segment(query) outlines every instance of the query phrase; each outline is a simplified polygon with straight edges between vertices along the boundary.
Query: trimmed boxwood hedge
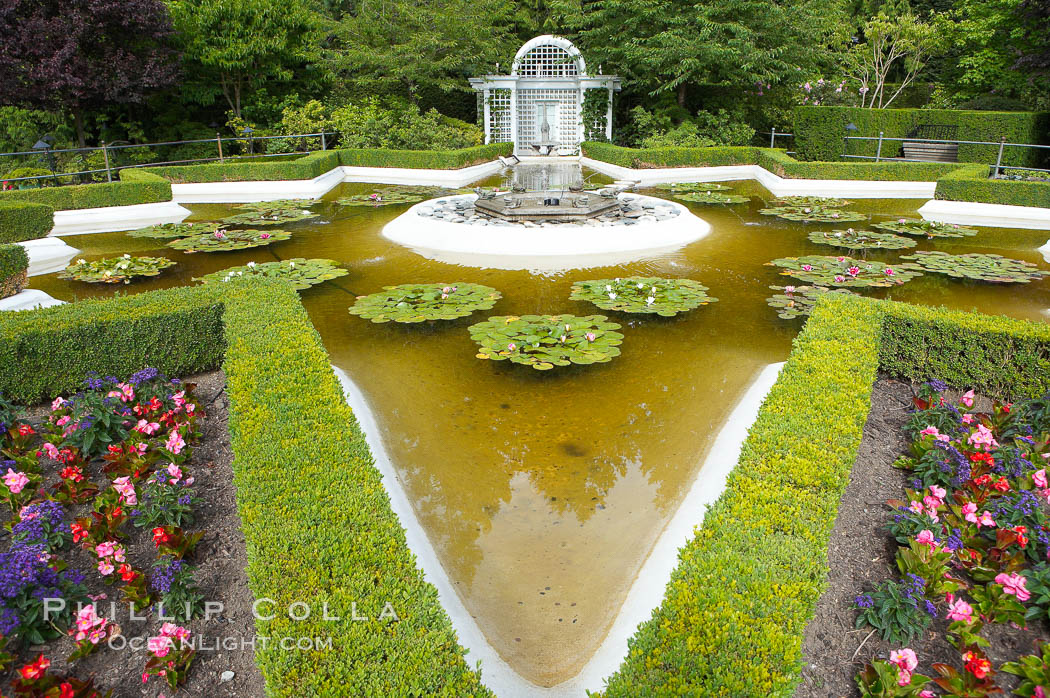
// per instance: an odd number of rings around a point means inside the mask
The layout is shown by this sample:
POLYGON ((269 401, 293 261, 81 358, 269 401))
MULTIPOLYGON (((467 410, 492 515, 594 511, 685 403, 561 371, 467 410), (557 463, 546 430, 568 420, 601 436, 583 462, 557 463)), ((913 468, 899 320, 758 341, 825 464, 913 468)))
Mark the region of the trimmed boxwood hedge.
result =
POLYGON ((45 204, 55 210, 74 210, 170 201, 172 194, 170 183, 159 177, 147 175, 136 170, 121 170, 121 181, 102 183, 39 188, 4 192, 0 193, 0 202, 24 202, 45 204), (136 173, 131 178, 125 175, 130 172, 136 173))
POLYGON ((991 179, 989 165, 969 165, 946 175, 938 180, 935 195, 937 199, 1042 207, 1050 207, 1050 182, 1033 182, 991 179))
POLYGON ((798 338, 780 377, 765 400, 722 495, 708 511, 695 538, 679 551, 679 562, 660 606, 629 642, 629 655, 607 684, 606 695, 792 695, 800 679, 802 637, 826 583, 828 541, 859 445, 870 405, 871 388, 879 369, 897 378, 923 380, 938 378, 956 387, 970 387, 996 395, 1015 397, 1038 395, 1050 388, 1050 325, 836 294, 822 298, 798 338))
POLYGON ((457 169, 493 161, 499 156, 510 156, 513 151, 513 143, 494 143, 456 150, 444 151, 423 151, 368 149, 342 149, 338 151, 340 164, 346 166, 384 167, 419 169, 457 169))
POLYGON ((36 401, 77 387, 87 370, 122 376, 150 364, 173 376, 223 366, 230 403, 229 424, 238 509, 247 546, 249 585, 256 599, 270 599, 259 610, 277 612, 272 620, 257 620, 257 636, 270 639, 256 644, 255 655, 272 696, 411 695, 491 695, 467 663, 449 619, 439 603, 436 590, 423 578, 397 519, 319 337, 293 288, 278 282, 251 279, 235 288, 201 287, 172 289, 101 301, 87 301, 30 312, 0 314, 0 392, 21 401, 36 401), (279 646, 283 638, 331 639, 331 649, 285 650, 279 646), (308 603, 313 613, 304 621, 290 620, 286 609, 296 600, 308 603), (376 618, 389 601, 400 619, 395 622, 376 618), (351 621, 351 603, 372 621, 351 621), (321 608, 324 603, 338 620, 324 621, 321 608))
POLYGON ((53 228, 53 217, 54 209, 46 204, 21 201, 7 201, 4 197, 11 192, 0 194, 0 243, 18 242, 35 239, 47 236, 53 228))
POLYGON ((24 287, 29 262, 27 253, 24 247, 14 244, 0 244, 0 299, 10 296, 20 291, 24 287))
MULTIPOLYGON (((828 106, 795 108, 793 112, 793 130, 796 149, 801 160, 826 161, 841 160, 847 124, 852 123, 859 127, 854 136, 877 137, 882 130, 885 137, 904 138, 916 126, 922 124, 958 126, 955 140, 997 142, 1004 137, 1012 143, 1045 144, 1050 128, 1050 112, 1003 112, 921 109, 874 109, 828 106)), ((1009 147, 1004 150, 1003 165, 1036 167, 1047 161, 1048 152, 1044 150, 1009 147)), ((959 162, 995 164, 998 152, 998 146, 959 145, 959 162)), ((849 141, 849 154, 875 156, 878 147, 876 141, 849 141)), ((901 142, 883 143, 882 155, 892 157, 899 153, 901 142)))

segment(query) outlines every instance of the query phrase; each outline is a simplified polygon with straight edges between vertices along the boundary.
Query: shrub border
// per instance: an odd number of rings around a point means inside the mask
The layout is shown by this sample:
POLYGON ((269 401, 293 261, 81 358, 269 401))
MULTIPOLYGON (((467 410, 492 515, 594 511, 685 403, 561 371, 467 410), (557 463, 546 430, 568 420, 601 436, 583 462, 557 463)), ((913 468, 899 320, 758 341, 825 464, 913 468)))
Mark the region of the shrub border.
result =
POLYGON ((314 611, 306 621, 292 621, 284 613, 256 622, 257 636, 270 639, 255 646, 256 661, 266 679, 268 696, 371 694, 375 695, 491 695, 464 659, 465 654, 433 587, 422 576, 354 418, 320 340, 294 290, 277 282, 253 281, 238 288, 187 287, 0 315, 0 391, 21 401, 37 401, 76 388, 88 370, 121 376, 150 364, 174 376, 223 366, 230 403, 229 425, 238 508, 247 545, 249 585, 256 599, 272 599, 262 610, 285 609, 294 601, 307 601, 314 611), (332 638, 331 648, 303 652, 280 649, 281 638, 332 638), (377 618, 388 600, 400 618, 397 622, 377 618), (351 621, 351 602, 372 621, 351 621), (320 609, 324 603, 340 620, 324 621, 320 609))
POLYGON ((27 272, 29 263, 28 254, 23 246, 15 244, 0 244, 0 299, 9 297, 19 292, 24 288, 27 278, 27 272))
POLYGON ((706 514, 696 537, 679 551, 679 562, 660 605, 629 641, 628 657, 607 684, 606 696, 673 694, 734 695, 792 695, 801 677, 801 649, 804 630, 827 583, 827 545, 859 446, 870 405, 871 388, 880 369, 895 377, 922 380, 932 377, 997 395, 1032 396, 1050 388, 1050 325, 857 297, 833 296, 821 300, 800 335, 778 380, 764 402, 722 495, 706 514))

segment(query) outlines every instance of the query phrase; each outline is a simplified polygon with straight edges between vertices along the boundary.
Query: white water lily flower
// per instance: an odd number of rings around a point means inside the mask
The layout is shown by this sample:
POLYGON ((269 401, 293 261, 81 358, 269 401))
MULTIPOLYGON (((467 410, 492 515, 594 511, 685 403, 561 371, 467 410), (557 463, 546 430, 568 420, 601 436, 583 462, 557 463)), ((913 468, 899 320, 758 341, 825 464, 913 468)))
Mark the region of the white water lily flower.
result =
POLYGON ((611 300, 615 300, 617 298, 617 294, 615 293, 609 293, 608 296, 611 300))
POLYGON ((131 255, 129 254, 124 254, 123 257, 125 259, 130 259, 131 257, 131 255))
POLYGON ((651 296, 646 299, 646 305, 649 306, 651 305, 655 302, 656 298, 651 296))
POLYGON ((644 288, 644 284, 642 283, 638 283, 636 287, 638 288, 636 289, 642 289, 644 288))
POLYGON ((243 271, 239 271, 237 272, 238 276, 243 276, 243 271))
POLYGON ((611 292, 612 290, 612 286, 607 284, 605 287, 605 289, 607 292, 611 292))
POLYGON ((295 263, 293 262, 289 262, 289 268, 293 268, 295 267, 295 263))
POLYGON ((253 269, 257 266, 256 263, 257 262, 251 261, 247 263, 247 267, 251 268, 249 269, 253 269))
POLYGON ((78 259, 76 263, 77 264, 85 264, 86 262, 86 260, 82 259, 78 259))

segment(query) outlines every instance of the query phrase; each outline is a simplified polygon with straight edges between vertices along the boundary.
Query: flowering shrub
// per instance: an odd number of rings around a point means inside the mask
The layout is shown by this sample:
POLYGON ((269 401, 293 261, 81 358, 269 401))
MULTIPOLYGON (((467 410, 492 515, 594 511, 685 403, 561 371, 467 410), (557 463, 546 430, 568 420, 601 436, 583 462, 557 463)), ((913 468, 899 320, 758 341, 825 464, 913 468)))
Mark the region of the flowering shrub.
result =
MULTIPOLYGON (((857 598, 858 627, 870 626, 894 642, 912 639, 930 622, 918 616, 923 605, 932 617, 943 613, 948 621, 947 640, 958 650, 960 666, 933 663, 934 676, 927 681, 951 695, 982 696, 1001 691, 995 682, 996 669, 986 651, 990 644, 981 631, 989 624, 1006 623, 1023 628, 1028 621, 1047 619, 1050 606, 1050 529, 1047 515, 1050 493, 1047 466, 1050 454, 1050 396, 1015 404, 994 402, 989 411, 978 411, 975 393, 970 389, 954 402, 944 397, 946 386, 935 380, 921 387, 905 431, 912 439, 908 452, 894 464, 916 477, 904 500, 889 501, 896 511, 888 528, 899 544, 895 558, 904 581, 888 580, 857 598)), ((1050 684, 1038 684, 1050 676, 1044 658, 1031 656, 1002 665, 1001 670, 1027 678, 1018 695, 1044 695, 1050 684)), ((920 695, 885 690, 885 661, 869 665, 857 679, 864 695, 920 695)))

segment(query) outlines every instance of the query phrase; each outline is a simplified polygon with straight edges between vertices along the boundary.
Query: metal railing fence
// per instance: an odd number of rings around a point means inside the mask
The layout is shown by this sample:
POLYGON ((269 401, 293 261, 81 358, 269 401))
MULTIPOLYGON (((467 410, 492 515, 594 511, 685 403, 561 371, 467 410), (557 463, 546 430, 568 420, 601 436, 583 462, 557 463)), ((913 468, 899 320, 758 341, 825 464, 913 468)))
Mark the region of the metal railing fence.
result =
POLYGON ((1005 138, 999 141, 981 141, 888 137, 884 137, 884 132, 880 131, 878 136, 844 136, 846 150, 850 141, 873 141, 877 143, 877 147, 875 156, 843 153, 841 157, 853 159, 868 159, 877 162, 889 160, 897 162, 930 162, 926 160, 911 159, 904 157, 882 157, 883 146, 884 142, 897 143, 895 142, 930 143, 964 145, 993 146, 998 148, 996 162, 994 166, 994 176, 998 177, 1003 170, 1025 170, 1050 173, 1050 169, 1026 166, 1002 165, 1004 152, 1007 147, 1042 149, 1050 151, 1050 145, 1009 143, 1005 138))

